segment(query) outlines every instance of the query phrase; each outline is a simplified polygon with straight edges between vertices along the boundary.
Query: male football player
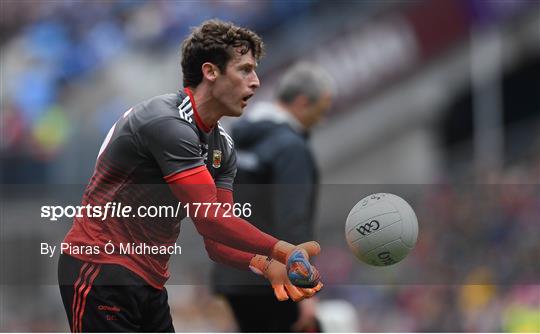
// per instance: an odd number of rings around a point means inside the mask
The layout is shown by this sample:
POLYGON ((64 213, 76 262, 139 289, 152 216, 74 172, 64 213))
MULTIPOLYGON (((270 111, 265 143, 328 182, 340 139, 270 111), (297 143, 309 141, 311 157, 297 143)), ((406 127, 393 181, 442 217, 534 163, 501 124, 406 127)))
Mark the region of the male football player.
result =
MULTIPOLYGON (((100 149, 93 175, 83 195, 83 205, 104 206, 110 202, 136 207, 153 205, 188 204, 188 214, 203 237, 209 257, 215 261, 246 270, 251 269, 271 281, 277 298, 298 300, 313 296, 321 287, 316 269, 309 264, 309 256, 319 253, 318 243, 310 242, 297 246, 279 240, 261 231, 243 219, 227 214, 224 206, 216 205, 209 211, 195 209, 194 203, 214 204, 233 203, 232 184, 236 171, 236 158, 232 140, 218 122, 222 116, 239 117, 260 84, 255 69, 263 51, 263 42, 254 32, 219 20, 210 20, 195 28, 182 44, 183 89, 176 93, 158 96, 137 105, 125 112, 108 133, 100 149)), ((121 245, 173 246, 179 234, 181 220, 177 217, 162 218, 156 221, 145 217, 111 217, 103 221, 96 217, 85 216, 76 218, 64 241, 79 250, 98 245, 101 252, 69 252, 62 254, 59 263, 59 285, 72 332, 91 331, 174 331, 164 284, 169 277, 168 266, 169 254, 122 254, 121 245)))

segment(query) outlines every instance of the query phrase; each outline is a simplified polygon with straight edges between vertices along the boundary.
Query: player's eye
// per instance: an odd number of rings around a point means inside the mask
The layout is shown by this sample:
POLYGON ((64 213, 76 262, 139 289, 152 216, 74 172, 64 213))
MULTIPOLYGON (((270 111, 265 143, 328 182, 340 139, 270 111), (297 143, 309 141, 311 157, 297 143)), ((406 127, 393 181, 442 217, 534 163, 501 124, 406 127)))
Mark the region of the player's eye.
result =
POLYGON ((253 67, 251 66, 245 66, 241 68, 241 72, 248 75, 249 74, 253 71, 253 67))

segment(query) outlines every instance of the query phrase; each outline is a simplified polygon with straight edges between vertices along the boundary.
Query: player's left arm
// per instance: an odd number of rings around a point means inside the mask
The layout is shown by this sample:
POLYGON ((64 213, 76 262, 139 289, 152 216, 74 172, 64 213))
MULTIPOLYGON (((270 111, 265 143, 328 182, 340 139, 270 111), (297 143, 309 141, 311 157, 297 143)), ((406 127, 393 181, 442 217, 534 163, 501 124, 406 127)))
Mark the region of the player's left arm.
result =
MULTIPOLYGON (((293 286, 288 278, 286 266, 270 258, 264 256, 246 252, 230 247, 210 239, 204 237, 205 246, 209 257, 214 261, 228 265, 243 270, 249 268, 255 273, 263 276, 269 280, 274 290, 274 294, 278 300, 283 301, 290 298, 294 301, 298 301, 311 297, 323 287, 321 282, 314 288, 300 288, 293 286)), ((222 203, 234 204, 233 195, 232 190, 221 188, 217 188, 217 202, 222 203)))
MULTIPOLYGON (((310 257, 318 254, 320 250, 319 244, 313 241, 296 246, 282 240, 278 240, 262 231, 243 219, 234 216, 227 216, 224 209, 218 205, 214 213, 207 214, 189 205, 188 212, 198 232, 204 237, 242 251, 262 254, 287 265, 287 272, 292 283, 298 287, 310 288, 318 286, 319 281, 319 273, 309 262, 310 257)), ((217 189, 213 179, 205 165, 186 171, 165 178, 173 194, 183 203, 217 203, 217 189)))
MULTIPOLYGON (((220 172, 215 177, 215 182, 217 189, 217 198, 220 203, 228 203, 231 207, 234 205, 233 192, 233 185, 237 170, 236 152, 231 142, 230 145, 225 147, 227 159, 221 167, 220 172)), ((279 252, 274 252, 275 258, 271 259, 258 255, 250 260, 250 268, 253 269, 253 264, 256 263, 260 264, 265 263, 264 268, 270 267, 275 268, 279 267, 283 261, 287 259, 287 267, 284 269, 293 277, 296 284, 304 280, 303 274, 299 275, 297 271, 303 271, 300 269, 308 264, 303 261, 303 256, 289 257, 279 252), (268 262, 270 261, 276 262, 276 264, 268 262)), ((279 295, 283 296, 283 291, 292 289, 286 289, 290 282, 288 277, 277 276, 271 278, 267 277, 273 284, 277 299, 282 300, 279 295), (278 290, 282 290, 281 294, 278 290)), ((319 244, 312 242, 308 242, 301 245, 303 254, 311 256, 318 254, 320 250, 319 244)), ((310 277, 318 276, 318 271, 310 266, 305 268, 310 273, 310 277)), ((286 250, 290 244, 280 241, 275 249, 279 249, 286 250)), ((320 290, 323 284, 319 282, 315 287, 316 291, 320 290)), ((310 292, 302 291, 305 296, 309 296, 310 292)), ((275 274, 281 271, 276 270, 275 274)), ((292 300, 297 300, 293 296, 292 300)))
MULTIPOLYGON (((204 237, 205 248, 210 258, 214 261, 242 270, 246 270, 249 268, 250 262, 255 255, 254 253, 245 252, 228 246, 208 238, 204 237)), ((217 202, 222 204, 227 203, 231 205, 233 204, 233 195, 231 190, 217 187, 217 202)))

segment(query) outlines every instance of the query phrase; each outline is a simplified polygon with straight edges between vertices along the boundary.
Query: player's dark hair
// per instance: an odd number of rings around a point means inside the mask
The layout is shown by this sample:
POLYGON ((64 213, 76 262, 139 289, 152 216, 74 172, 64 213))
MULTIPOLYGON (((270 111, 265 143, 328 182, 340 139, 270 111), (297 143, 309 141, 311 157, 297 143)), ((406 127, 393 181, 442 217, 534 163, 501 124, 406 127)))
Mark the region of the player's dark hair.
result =
POLYGON ((184 87, 196 87, 202 80, 203 75, 201 67, 203 63, 208 62, 215 64, 221 72, 225 73, 227 63, 233 56, 236 49, 242 55, 251 51, 257 62, 263 56, 263 43, 261 38, 255 33, 248 29, 236 26, 232 23, 214 19, 203 22, 200 26, 193 28, 191 34, 186 38, 182 44, 182 56, 181 63, 183 74, 183 83, 184 87))

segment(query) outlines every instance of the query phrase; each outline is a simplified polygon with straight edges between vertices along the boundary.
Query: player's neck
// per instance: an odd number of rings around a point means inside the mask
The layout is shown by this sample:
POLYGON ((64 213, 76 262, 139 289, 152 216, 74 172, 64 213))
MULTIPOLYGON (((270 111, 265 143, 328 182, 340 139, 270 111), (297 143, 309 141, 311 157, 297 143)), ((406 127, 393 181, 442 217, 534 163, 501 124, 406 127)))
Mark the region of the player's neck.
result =
POLYGON ((205 126, 209 128, 213 127, 222 116, 220 112, 221 108, 217 104, 217 103, 212 97, 210 93, 203 87, 200 86, 194 89, 191 89, 195 102, 199 116, 205 126))

